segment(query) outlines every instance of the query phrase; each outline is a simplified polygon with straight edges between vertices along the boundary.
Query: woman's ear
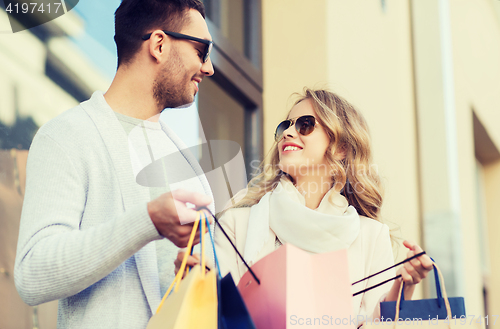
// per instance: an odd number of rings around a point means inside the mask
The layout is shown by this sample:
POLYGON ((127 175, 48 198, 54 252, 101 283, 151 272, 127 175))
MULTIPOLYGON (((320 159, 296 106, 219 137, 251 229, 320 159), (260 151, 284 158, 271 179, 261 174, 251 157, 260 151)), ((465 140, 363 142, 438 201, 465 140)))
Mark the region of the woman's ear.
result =
POLYGON ((334 159, 338 161, 341 161, 345 159, 347 155, 347 143, 346 145, 345 143, 338 147, 334 155, 334 159))

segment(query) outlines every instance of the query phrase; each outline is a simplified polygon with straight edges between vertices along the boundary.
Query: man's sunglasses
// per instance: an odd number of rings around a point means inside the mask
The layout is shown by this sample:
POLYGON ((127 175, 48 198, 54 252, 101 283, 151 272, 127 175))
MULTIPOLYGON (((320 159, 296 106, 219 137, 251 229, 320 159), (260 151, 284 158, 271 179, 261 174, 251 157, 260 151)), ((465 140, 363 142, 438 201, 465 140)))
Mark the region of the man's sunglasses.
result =
MULTIPOLYGON (((182 39, 190 40, 198 42, 204 44, 205 46, 202 58, 203 63, 207 62, 210 55, 210 53, 213 47, 213 42, 205 39, 198 38, 183 34, 180 33, 167 31, 163 30, 164 33, 171 36, 175 38, 182 39)), ((152 33, 149 33, 143 36, 142 35, 142 40, 147 40, 151 37, 152 33)))
POLYGON ((301 116, 296 118, 284 120, 277 127, 275 133, 275 141, 278 142, 283 138, 283 135, 286 130, 295 123, 295 128, 297 132, 304 136, 308 135, 314 131, 316 125, 318 124, 315 117, 311 115, 301 116))

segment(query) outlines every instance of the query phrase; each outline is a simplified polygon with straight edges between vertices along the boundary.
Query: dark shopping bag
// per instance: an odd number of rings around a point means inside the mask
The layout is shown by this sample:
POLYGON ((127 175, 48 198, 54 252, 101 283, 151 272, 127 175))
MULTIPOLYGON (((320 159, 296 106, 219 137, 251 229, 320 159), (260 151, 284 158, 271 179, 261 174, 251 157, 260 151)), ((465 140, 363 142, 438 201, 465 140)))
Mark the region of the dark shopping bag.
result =
MULTIPOLYGON (((432 319, 446 319, 447 315, 447 311, 441 289, 441 284, 437 270, 434 264, 434 272, 437 296, 437 298, 432 299, 412 300, 404 301, 404 295, 401 291, 399 313, 399 318, 404 319, 421 319, 425 320, 432 319)), ((461 316, 466 317, 465 306, 463 297, 453 297, 448 299, 451 310, 452 317, 460 318, 461 316)), ((396 313, 396 301, 390 302, 381 302, 380 304, 381 318, 394 320, 396 313)))
POLYGON ((219 329, 255 329, 255 326, 251 318, 247 308, 238 290, 230 273, 218 281, 219 293, 219 329))

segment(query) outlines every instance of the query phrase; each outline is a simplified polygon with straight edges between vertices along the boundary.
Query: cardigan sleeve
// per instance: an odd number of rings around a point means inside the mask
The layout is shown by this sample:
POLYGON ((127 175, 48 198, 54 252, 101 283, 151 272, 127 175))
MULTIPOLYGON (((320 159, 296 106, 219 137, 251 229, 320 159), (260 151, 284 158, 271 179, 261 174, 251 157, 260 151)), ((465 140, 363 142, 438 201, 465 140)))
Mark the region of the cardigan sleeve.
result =
MULTIPOLYGON (((391 241, 388 226, 384 224, 379 231, 374 243, 374 246, 371 252, 371 259, 368 273, 372 274, 394 265, 394 260, 391 241)), ((368 318, 378 318, 380 315, 379 306, 380 302, 384 301, 387 294, 392 284, 392 281, 364 293, 362 299, 359 313, 362 317, 364 321, 368 318)), ((367 280, 367 284, 366 287, 370 287, 391 278, 395 277, 395 269, 391 269, 367 280)))
POLYGON ((84 173, 77 170, 69 153, 48 135, 39 132, 33 141, 28 157, 26 191, 23 207, 15 266, 15 285, 22 299, 29 305, 36 305, 53 300, 65 298, 76 294, 102 279, 149 242, 161 238, 149 217, 146 204, 138 206, 113 218, 104 219, 94 226, 80 230, 81 221, 84 216, 87 198, 87 190, 83 180, 84 173))

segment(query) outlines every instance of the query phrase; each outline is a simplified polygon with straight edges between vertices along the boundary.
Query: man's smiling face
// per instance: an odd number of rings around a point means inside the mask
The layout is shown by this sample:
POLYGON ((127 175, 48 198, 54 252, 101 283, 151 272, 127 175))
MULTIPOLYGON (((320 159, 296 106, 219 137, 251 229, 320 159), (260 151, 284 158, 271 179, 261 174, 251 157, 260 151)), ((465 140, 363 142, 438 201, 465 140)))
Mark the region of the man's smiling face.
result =
MULTIPOLYGON (((205 62, 203 62, 203 56, 206 45, 202 43, 195 41, 167 36, 170 39, 171 45, 167 60, 158 74, 153 87, 154 96, 157 102, 164 108, 173 108, 189 104, 194 102, 194 98, 199 89, 198 85, 204 77, 213 75, 214 71, 210 58, 205 62)), ((186 12, 187 19, 180 33, 206 40, 212 40, 206 22, 197 10, 191 9, 186 12)))

